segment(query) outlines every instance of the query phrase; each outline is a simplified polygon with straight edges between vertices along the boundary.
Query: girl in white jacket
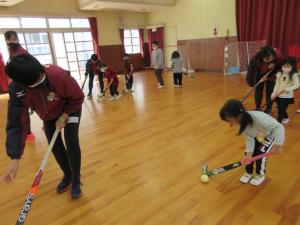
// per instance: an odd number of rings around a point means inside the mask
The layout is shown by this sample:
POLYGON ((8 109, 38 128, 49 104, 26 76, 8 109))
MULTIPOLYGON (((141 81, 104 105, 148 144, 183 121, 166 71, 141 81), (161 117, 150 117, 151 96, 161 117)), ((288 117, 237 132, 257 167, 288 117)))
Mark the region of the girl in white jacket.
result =
POLYGON ((287 124, 289 122, 289 118, 287 112, 288 105, 294 103, 294 91, 299 88, 299 79, 297 75, 296 64, 296 59, 293 57, 288 57, 284 62, 282 66, 282 70, 276 74, 276 83, 272 94, 271 99, 276 101, 278 105, 278 113, 277 120, 283 124, 287 124))

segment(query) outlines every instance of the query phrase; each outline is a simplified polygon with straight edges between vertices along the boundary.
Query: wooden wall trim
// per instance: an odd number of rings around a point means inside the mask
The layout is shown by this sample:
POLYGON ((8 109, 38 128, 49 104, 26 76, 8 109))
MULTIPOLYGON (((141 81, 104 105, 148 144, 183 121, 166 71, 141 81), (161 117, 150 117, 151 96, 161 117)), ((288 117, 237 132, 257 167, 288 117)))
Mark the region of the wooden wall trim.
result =
POLYGON ((187 55, 188 53, 191 68, 198 70, 207 70, 222 71, 224 67, 224 44, 230 43, 238 41, 236 36, 225 38, 226 37, 207 38, 200 39, 184 40, 178 40, 176 45, 183 47, 181 48, 186 49, 187 55))

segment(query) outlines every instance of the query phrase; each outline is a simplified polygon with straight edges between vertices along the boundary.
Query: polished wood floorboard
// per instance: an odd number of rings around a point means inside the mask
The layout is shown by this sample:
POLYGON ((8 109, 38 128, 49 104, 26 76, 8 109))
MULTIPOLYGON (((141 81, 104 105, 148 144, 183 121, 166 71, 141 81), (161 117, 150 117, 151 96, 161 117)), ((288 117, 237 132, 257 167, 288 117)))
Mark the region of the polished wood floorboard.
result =
MULTIPOLYGON (((291 121, 286 127, 286 142, 283 155, 273 157, 268 161, 266 182, 258 187, 240 184, 239 178, 243 172, 241 168, 213 177, 207 185, 200 182, 200 167, 207 163, 210 168, 221 166, 243 158, 244 141, 242 137, 236 136, 236 129, 230 127, 219 119, 218 111, 227 98, 241 98, 249 89, 245 83, 245 78, 239 75, 226 77, 217 73, 195 73, 195 81, 184 76, 184 88, 174 89, 172 83, 172 73, 164 74, 167 86, 163 89, 157 89, 152 71, 135 73, 134 93, 124 96, 118 102, 111 102, 106 99, 97 104, 94 88, 94 98, 84 102, 80 131, 80 140, 82 151, 82 197, 77 200, 71 200, 69 193, 55 194, 55 188, 62 175, 53 157, 50 158, 36 198, 29 213, 26 224, 37 225, 289 225, 300 224, 300 148, 300 115, 295 114, 297 104, 290 106, 289 110, 291 121)), ((40 120, 33 114, 32 121, 32 129, 36 137, 35 141, 27 145, 17 178, 12 185, 0 184, 0 225, 9 225, 14 224, 25 199, 27 193, 47 147, 40 120)), ((5 152, 5 132, 7 96, 0 96, 0 171, 2 175, 9 162, 5 152)), ((248 109, 254 108, 252 95, 246 102, 248 109)))

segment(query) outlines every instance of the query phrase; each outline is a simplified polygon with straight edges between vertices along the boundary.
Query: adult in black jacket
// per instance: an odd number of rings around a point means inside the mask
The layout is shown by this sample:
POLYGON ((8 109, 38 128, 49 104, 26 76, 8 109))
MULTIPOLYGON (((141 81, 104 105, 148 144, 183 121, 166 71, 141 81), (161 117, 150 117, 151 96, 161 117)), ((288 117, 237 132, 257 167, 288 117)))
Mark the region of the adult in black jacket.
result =
POLYGON ((279 71, 282 65, 283 58, 280 51, 269 46, 263 46, 260 50, 250 61, 247 72, 247 82, 250 87, 255 86, 264 75, 270 72, 266 79, 256 87, 255 92, 255 98, 256 110, 261 110, 261 106, 263 97, 263 91, 265 85, 266 87, 266 100, 267 106, 265 112, 270 114, 272 106, 271 96, 273 89, 275 85, 276 77, 277 72, 279 71))
POLYGON ((104 73, 100 71, 103 63, 99 60, 97 55, 96 54, 92 54, 90 59, 87 61, 86 65, 86 69, 85 76, 88 76, 89 74, 89 90, 88 97, 92 95, 93 84, 95 75, 98 75, 99 83, 100 83, 101 95, 102 97, 104 94, 104 73))

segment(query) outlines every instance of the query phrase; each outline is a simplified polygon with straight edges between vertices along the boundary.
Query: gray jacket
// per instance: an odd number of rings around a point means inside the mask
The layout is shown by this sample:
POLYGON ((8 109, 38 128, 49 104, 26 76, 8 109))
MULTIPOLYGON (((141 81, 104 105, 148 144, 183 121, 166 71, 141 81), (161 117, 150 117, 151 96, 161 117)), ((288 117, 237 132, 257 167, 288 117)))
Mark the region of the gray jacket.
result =
POLYGON ((158 48, 158 49, 152 51, 152 65, 154 68, 155 69, 163 69, 164 63, 164 55, 162 49, 158 48))

